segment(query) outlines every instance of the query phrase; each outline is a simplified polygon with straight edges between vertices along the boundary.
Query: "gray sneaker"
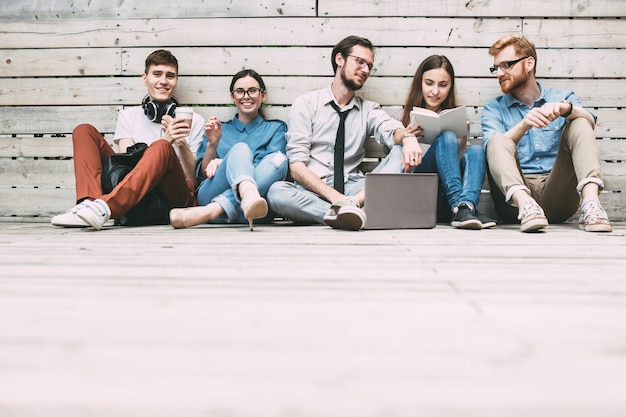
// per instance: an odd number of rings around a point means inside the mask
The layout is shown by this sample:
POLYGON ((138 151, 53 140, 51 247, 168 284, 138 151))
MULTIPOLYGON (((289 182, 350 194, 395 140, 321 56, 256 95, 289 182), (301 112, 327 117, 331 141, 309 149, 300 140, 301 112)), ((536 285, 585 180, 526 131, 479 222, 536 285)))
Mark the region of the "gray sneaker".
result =
POLYGON ((475 211, 475 215, 480 222, 482 223, 482 227, 483 229, 495 227, 498 223, 496 221, 483 214, 477 209, 475 211))
POLYGON ((589 232, 612 232, 612 226, 605 211, 598 200, 592 200, 585 203, 581 206, 581 215, 579 219, 579 229, 589 232))
POLYGON ((536 232, 548 226, 548 222, 543 210, 534 199, 530 199, 519 208, 518 218, 520 221, 520 232, 536 232))
POLYGON ((479 230, 483 228, 481 221, 476 217, 473 207, 469 204, 465 203, 461 203, 454 211, 453 216, 451 223, 451 226, 462 229, 479 230))

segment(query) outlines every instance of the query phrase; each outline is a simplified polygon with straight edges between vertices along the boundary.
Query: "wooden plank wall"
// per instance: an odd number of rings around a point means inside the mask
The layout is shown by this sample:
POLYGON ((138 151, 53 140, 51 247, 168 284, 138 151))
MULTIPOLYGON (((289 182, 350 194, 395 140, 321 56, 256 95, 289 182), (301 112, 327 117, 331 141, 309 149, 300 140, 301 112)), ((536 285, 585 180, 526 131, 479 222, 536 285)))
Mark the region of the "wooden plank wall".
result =
POLYGON ((119 3, 104 0, 46 1, 25 0, 2 5, 0 18, 0 216, 49 216, 71 207, 75 198, 70 131, 79 123, 90 122, 111 138, 118 109, 138 103, 146 93, 140 77, 146 55, 156 48, 168 48, 179 58, 181 79, 177 96, 182 102, 194 105, 201 114, 228 119, 234 115, 227 89, 231 75, 243 68, 252 68, 264 75, 269 91, 267 114, 285 120, 290 103, 301 93, 327 85, 331 79, 330 52, 335 42, 352 33, 369 38, 377 47, 376 65, 379 69, 362 90, 363 96, 379 102, 391 112, 397 112, 405 97, 412 76, 419 62, 431 53, 444 54, 454 63, 460 100, 469 107, 472 141, 480 141, 480 113, 487 100, 500 93, 498 84, 487 68, 493 63, 486 50, 498 38, 509 33, 523 34, 535 42, 538 49, 538 78, 548 85, 573 89, 599 116, 596 133, 602 154, 607 189, 601 197, 613 220, 626 220, 626 162, 626 123, 625 94, 626 1, 592 0, 501 2, 437 0, 262 0, 258 2, 235 0, 192 1, 128 0, 119 3))

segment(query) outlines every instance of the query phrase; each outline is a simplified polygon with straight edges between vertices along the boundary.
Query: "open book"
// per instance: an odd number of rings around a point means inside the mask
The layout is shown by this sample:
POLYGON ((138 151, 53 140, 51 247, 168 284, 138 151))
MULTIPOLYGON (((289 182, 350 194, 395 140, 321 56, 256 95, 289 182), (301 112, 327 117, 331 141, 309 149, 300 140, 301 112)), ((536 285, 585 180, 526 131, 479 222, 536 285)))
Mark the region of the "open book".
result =
POLYGON ((466 109, 465 105, 450 109, 446 109, 438 113, 424 108, 414 107, 410 114, 411 126, 420 126, 424 129, 422 133, 424 136, 419 142, 430 145, 442 132, 448 130, 454 132, 458 138, 468 136, 468 130, 466 109))

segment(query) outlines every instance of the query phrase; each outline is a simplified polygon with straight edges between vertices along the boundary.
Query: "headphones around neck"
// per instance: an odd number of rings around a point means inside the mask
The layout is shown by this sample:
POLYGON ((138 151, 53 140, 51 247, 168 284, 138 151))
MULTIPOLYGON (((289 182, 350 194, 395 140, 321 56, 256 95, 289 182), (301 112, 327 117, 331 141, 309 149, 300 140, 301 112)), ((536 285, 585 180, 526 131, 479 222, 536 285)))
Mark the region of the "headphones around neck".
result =
POLYGON ((177 99, 173 96, 167 101, 162 103, 154 101, 150 96, 151 95, 146 95, 142 102, 144 113, 149 120, 156 123, 160 123, 163 116, 168 115, 175 118, 175 112, 176 106, 180 104, 177 99))

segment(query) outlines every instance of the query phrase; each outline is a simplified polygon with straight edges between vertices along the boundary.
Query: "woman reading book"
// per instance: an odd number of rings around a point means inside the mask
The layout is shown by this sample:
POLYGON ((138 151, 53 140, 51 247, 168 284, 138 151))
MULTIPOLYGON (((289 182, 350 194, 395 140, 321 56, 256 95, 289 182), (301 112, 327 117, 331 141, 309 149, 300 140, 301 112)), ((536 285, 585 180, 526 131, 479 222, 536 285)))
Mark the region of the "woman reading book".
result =
MULTIPOLYGON (((477 230, 495 226, 496 222, 479 213, 477 209, 486 168, 486 161, 482 146, 467 146, 467 136, 460 137, 450 130, 443 130, 430 145, 424 155, 420 164, 412 171, 418 173, 433 172, 439 174, 440 188, 437 215, 438 222, 451 222, 452 227, 477 230)), ((415 134, 419 139, 424 137, 425 132, 422 126, 411 124, 411 112, 414 107, 424 108, 439 113, 443 110, 457 108, 454 69, 449 60, 443 55, 432 55, 424 60, 419 66, 413 78, 411 88, 404 105, 401 120, 410 132, 415 134)))

